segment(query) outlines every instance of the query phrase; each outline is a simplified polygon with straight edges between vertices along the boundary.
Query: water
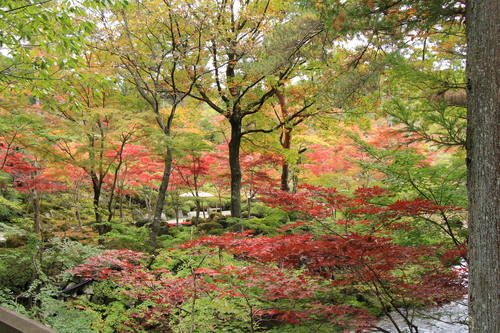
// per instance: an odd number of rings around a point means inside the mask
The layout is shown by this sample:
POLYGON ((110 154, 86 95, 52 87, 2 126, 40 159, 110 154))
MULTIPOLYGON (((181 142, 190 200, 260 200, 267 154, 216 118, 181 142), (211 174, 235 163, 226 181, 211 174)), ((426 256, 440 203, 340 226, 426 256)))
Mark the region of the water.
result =
MULTIPOLYGON (((468 313, 467 303, 464 299, 463 301, 453 302, 440 307, 416 312, 412 323, 417 327, 418 331, 416 330, 412 331, 412 333, 468 333, 468 326, 466 325, 468 313)), ((378 322, 377 325, 387 331, 393 333, 397 332, 390 320, 386 318, 378 322)), ((397 323, 402 332, 411 332, 402 318, 394 312, 393 317, 397 323)), ((374 329, 372 332, 385 332, 374 329)))

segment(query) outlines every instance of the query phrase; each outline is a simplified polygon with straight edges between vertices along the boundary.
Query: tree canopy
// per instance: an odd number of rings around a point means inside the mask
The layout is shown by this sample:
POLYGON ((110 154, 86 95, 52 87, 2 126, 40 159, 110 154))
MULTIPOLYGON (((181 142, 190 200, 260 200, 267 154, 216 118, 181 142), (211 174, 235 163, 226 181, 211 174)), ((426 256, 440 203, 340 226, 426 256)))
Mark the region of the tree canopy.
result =
POLYGON ((462 300, 469 290, 471 332, 493 332, 500 301, 487 295, 497 283, 496 180, 497 55, 495 42, 500 6, 491 0, 480 3, 461 0, 350 0, 344 1, 206 0, 99 0, 6 0, 0 8, 0 232, 6 239, 0 260, 0 304, 18 309, 63 332, 166 331, 303 332, 388 331, 377 323, 381 316, 389 317, 397 331, 418 332, 415 314, 429 308, 462 300), (70 278, 77 283, 74 300, 66 297, 70 278), (17 261, 29 274, 21 278, 13 268, 17 261), (59 323, 51 318, 49 308, 58 308, 59 323), (404 327, 397 326, 396 314, 404 319, 404 327), (66 319, 80 310, 73 324, 66 319), (92 291, 77 289, 90 283, 92 291), (25 307, 16 301, 26 296, 25 307), (51 250, 64 252, 64 260, 51 250), (483 315, 478 304, 487 304, 483 315))

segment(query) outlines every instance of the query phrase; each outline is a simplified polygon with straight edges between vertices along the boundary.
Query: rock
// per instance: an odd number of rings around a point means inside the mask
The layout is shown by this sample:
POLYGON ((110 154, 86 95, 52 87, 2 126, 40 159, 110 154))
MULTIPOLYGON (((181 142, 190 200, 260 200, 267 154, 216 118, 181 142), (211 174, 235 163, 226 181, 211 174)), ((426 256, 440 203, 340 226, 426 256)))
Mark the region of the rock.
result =
POLYGON ((89 295, 93 295, 94 293, 93 289, 91 288, 93 287, 88 286, 83 289, 83 293, 89 295))
POLYGON ((142 219, 144 220, 139 220, 134 223, 136 227, 141 227, 151 222, 152 221, 150 221, 146 219, 142 219))
POLYGON ((69 290, 76 286, 77 284, 78 283, 71 282, 67 284, 63 290, 69 290))
POLYGON ((167 227, 160 227, 158 230, 158 236, 167 235, 169 232, 169 228, 167 227))
POLYGON ((134 219, 139 220, 141 220, 145 218, 141 211, 140 210, 136 208, 135 210, 134 208, 133 215, 134 219))

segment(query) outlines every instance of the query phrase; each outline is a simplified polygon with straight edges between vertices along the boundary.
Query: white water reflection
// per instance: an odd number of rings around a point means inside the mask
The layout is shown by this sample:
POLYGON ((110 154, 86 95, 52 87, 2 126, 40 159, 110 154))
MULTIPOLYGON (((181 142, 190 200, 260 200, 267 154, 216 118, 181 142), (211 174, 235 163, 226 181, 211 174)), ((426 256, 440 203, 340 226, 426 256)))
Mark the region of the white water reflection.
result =
MULTIPOLYGON (((466 300, 455 302, 441 306, 441 307, 420 311, 414 315, 413 322, 417 329, 410 330, 401 316, 396 313, 391 313, 401 331, 407 333, 468 333, 468 328, 467 324, 468 310, 466 300)), ((371 332, 389 332, 394 333, 398 332, 389 319, 385 318, 377 323, 377 326, 385 330, 385 331, 375 329, 371 332)))

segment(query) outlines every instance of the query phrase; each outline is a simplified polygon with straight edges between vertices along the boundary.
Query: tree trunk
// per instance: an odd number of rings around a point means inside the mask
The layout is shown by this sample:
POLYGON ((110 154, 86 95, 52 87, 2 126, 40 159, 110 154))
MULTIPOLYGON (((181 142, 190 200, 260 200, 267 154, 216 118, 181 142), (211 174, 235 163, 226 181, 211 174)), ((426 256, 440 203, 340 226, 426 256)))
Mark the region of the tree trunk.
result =
POLYGON ((78 226, 80 229, 84 227, 83 226, 80 210, 78 207, 76 207, 75 212, 75 217, 78 222, 78 226))
POLYGON ((75 218, 77 219, 78 223, 78 227, 81 229, 83 226, 81 216, 81 201, 80 190, 78 186, 75 190, 74 196, 75 206, 75 218))
POLYGON ((247 198, 247 219, 250 219, 251 215, 251 207, 253 195, 251 195, 249 194, 247 198))
POLYGON ((31 189, 31 194, 33 202, 34 220, 33 229, 35 233, 40 233, 41 231, 41 226, 40 205, 40 200, 38 195, 36 189, 31 189))
MULTIPOLYGON (((289 165, 287 160, 285 156, 282 163, 281 182, 281 190, 288 192, 290 191, 289 182, 289 165)), ((291 144, 291 133, 292 129, 285 124, 282 130, 280 141, 282 147, 285 151, 290 150, 291 144)), ((283 118, 288 117, 288 110, 285 95, 280 91, 276 89, 275 95, 277 96, 280 106, 281 111, 283 118)))
POLYGON ((241 124, 241 117, 233 117, 230 119, 231 127, 231 139, 229 143, 229 161, 231 177, 231 194, 230 211, 232 217, 241 218, 241 185, 242 175, 240 161, 241 132, 242 125, 241 124))
POLYGON ((164 165, 164 169, 161 183, 159 188, 153 219, 151 226, 151 231, 149 239, 149 248, 151 252, 155 251, 157 244, 157 237, 161 219, 161 215, 166 201, 166 195, 169 183, 172 165, 172 151, 170 147, 166 151, 164 165))
MULTIPOLYGON (((289 179, 289 171, 290 167, 288 162, 287 162, 286 158, 284 158, 282 163, 281 182, 281 190, 288 192, 290 192, 289 179)), ((284 128, 284 130, 282 142, 282 147, 286 150, 290 150, 291 142, 291 129, 287 128, 284 128)))
MULTIPOLYGON (((196 228, 198 226, 200 217, 201 207, 200 199, 198 197, 194 197, 196 198, 195 201, 196 209, 195 224, 196 228)), ((197 194, 197 190, 195 193, 197 194)), ((203 217, 205 217, 204 214, 203 217)))
MULTIPOLYGON (((93 205, 95 217, 95 225, 100 237, 111 230, 109 223, 104 223, 101 211, 100 202, 101 191, 102 183, 96 175, 92 175, 92 181, 94 194, 93 201, 93 205)), ((103 243, 103 239, 101 237, 98 242, 101 246, 103 243)))
POLYGON ((119 214, 120 220, 123 220, 124 215, 123 214, 123 196, 121 188, 118 195, 119 209, 119 214))
POLYGON ((500 35, 500 2, 496 0, 469 0, 467 4, 467 39, 468 43, 467 62, 468 129, 467 138, 468 191, 469 205, 469 299, 470 333, 500 333, 500 293, 498 289, 500 285, 500 117, 500 45, 497 40, 500 35))

